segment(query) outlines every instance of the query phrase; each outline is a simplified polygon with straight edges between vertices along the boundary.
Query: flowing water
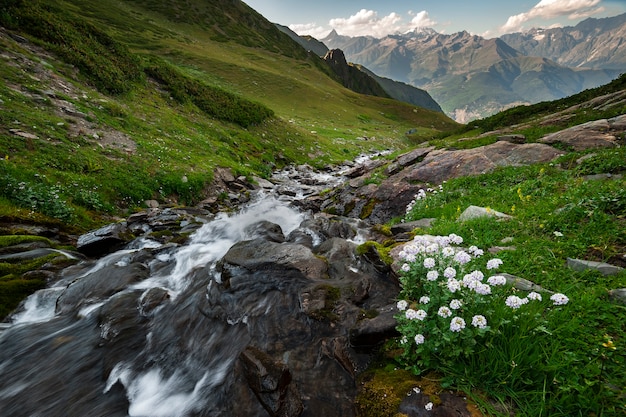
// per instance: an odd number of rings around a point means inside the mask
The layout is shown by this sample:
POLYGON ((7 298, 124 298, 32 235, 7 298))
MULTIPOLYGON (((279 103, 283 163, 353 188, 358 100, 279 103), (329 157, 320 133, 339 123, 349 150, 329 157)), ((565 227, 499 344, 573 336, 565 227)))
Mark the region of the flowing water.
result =
MULTIPOLYGON (((311 215, 294 209, 289 200, 269 192, 259 192, 251 202, 235 214, 220 214, 196 231, 186 245, 174 247, 143 238, 137 239, 125 248, 95 261, 85 262, 66 269, 54 284, 31 295, 11 318, 10 325, 0 333, 0 416, 122 416, 153 417, 218 416, 239 411, 245 415, 268 415, 262 407, 247 405, 232 376, 237 370, 236 359, 249 343, 253 333, 262 339, 266 326, 279 327, 285 314, 297 316, 299 309, 298 290, 304 284, 298 279, 277 282, 264 276, 255 276, 253 281, 244 283, 234 282, 224 287, 216 264, 235 243, 255 237, 255 225, 264 220, 278 224, 286 237, 311 215), (243 404, 228 404, 234 392, 239 392, 243 404)), ((289 179, 289 172, 277 174, 277 180, 297 190, 291 198, 300 198, 312 190, 289 179)), ((318 188, 339 182, 342 178, 330 173, 316 178, 318 188)), ((302 230, 317 239, 310 230, 302 230)))
MULTIPOLYGON (((123 330, 116 329, 116 318, 107 320, 108 314, 100 311, 110 305, 120 308, 115 301, 140 291, 139 300, 155 287, 165 291, 172 303, 154 312, 143 339, 133 342, 143 347, 115 365, 99 390, 105 397, 114 385, 121 384, 128 400, 128 416, 186 416, 206 406, 207 393, 222 384, 234 361, 241 349, 235 346, 248 343, 244 330, 228 322, 214 324, 209 336, 205 330, 182 335, 175 335, 174 339, 186 344, 204 343, 205 347, 200 351, 214 356, 205 358, 194 357, 198 352, 190 346, 168 349, 172 342, 172 318, 177 315, 190 321, 185 333, 200 324, 188 316, 188 310, 202 303, 193 299, 207 291, 195 291, 200 286, 212 285, 210 279, 219 280, 219 275, 214 269, 215 264, 235 243, 253 237, 247 234, 248 227, 264 219, 280 226, 285 234, 291 233, 306 217, 285 202, 272 197, 262 195, 235 215, 222 214, 198 230, 188 244, 172 251, 159 252, 160 244, 142 238, 128 248, 109 255, 77 274, 65 276, 53 286, 34 293, 24 303, 23 310, 12 317, 12 326, 0 334, 0 376, 2 388, 0 392, 0 408, 12 410, 8 415, 24 415, 16 405, 21 401, 37 399, 37 385, 44 383, 50 375, 39 375, 38 366, 45 372, 56 372, 47 368, 45 361, 65 362, 68 367, 82 365, 67 357, 71 353, 61 348, 68 341, 82 340, 87 343, 94 338, 94 325, 104 340, 111 339, 123 330), (67 289, 81 285, 82 281, 104 270, 122 271, 136 262, 136 257, 142 253, 159 253, 149 260, 150 276, 115 292, 107 298, 96 297, 79 304, 76 316, 59 314, 57 304, 67 289), (186 352, 191 356, 169 361, 168 356, 179 352, 186 352), (198 282, 193 272, 201 269, 209 273, 198 282), (28 364, 21 361, 28 356, 28 364), (24 366, 32 369, 26 373, 24 366), (175 364, 176 370, 169 369, 175 364)), ((66 384, 94 383, 88 379, 84 381, 65 381, 66 384)), ((258 298, 255 302, 262 304, 264 300, 258 298)))

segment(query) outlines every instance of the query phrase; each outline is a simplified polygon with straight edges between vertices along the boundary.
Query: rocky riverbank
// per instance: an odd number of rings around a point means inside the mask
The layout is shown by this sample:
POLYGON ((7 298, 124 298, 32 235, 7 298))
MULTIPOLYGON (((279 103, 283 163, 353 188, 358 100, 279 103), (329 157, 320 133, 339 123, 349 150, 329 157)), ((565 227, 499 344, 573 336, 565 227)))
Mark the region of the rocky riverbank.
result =
MULTIPOLYGON (((360 390, 366 390, 359 379, 384 341, 395 336, 395 303, 399 287, 393 258, 379 248, 403 243, 415 228, 428 229, 429 219, 388 228, 379 226, 402 214, 419 189, 436 185, 454 177, 484 173, 500 166, 549 162, 565 152, 549 145, 517 143, 524 140, 504 136, 495 144, 470 150, 439 150, 423 147, 393 159, 366 159, 321 173, 304 166, 280 172, 269 180, 237 178, 224 169, 217 172, 216 192, 223 198, 209 198, 196 208, 162 207, 156 202, 147 202, 150 208, 121 221, 76 238, 75 250, 57 250, 61 237, 52 230, 36 234, 51 236, 8 244, 2 254, 4 262, 45 259, 23 275, 46 282, 46 288, 31 295, 6 322, 0 337, 0 407, 11 415, 174 416, 283 416, 356 415, 355 401, 360 390)), ((403 411, 409 416, 421 416, 424 396, 416 395, 405 401, 403 411)), ((469 416, 466 404, 449 398, 437 409, 469 416)), ((509 275, 509 282, 528 287, 534 283, 509 275)), ((575 268, 607 267, 580 261, 575 268)), ((497 215, 492 211, 473 210, 481 215, 497 215)), ((623 290, 615 289, 615 298, 619 303, 623 290)))

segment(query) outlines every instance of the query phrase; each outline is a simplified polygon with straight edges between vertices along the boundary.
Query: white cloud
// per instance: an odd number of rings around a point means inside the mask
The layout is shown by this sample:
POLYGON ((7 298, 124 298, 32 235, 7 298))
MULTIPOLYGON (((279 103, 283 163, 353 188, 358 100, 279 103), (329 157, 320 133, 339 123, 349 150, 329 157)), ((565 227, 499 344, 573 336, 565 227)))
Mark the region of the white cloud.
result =
POLYGON ((429 15, 427 11, 421 11, 415 15, 411 21, 411 24, 413 28, 418 27, 432 27, 434 26, 438 23, 430 18, 429 15))
POLYGON ((318 23, 307 23, 305 24, 295 24, 289 25, 289 29, 301 36, 309 35, 317 39, 321 39, 325 37, 329 34, 330 30, 329 28, 322 26, 316 24, 318 23))
POLYGON ((331 19, 329 23, 331 27, 335 29, 339 34, 350 36, 366 36, 383 37, 388 34, 397 32, 402 28, 401 23, 402 19, 401 16, 394 12, 379 19, 377 11, 362 9, 348 18, 339 18, 331 19))
POLYGON ((602 0, 540 0, 540 2, 527 12, 509 17, 506 23, 500 28, 502 32, 507 33, 523 30, 525 22, 535 19, 553 19, 567 16, 570 19, 578 19, 589 16, 605 10, 598 5, 602 0))
POLYGON ((324 38, 332 29, 336 30, 339 34, 346 36, 370 36, 381 38, 390 34, 403 33, 418 27, 433 27, 438 23, 431 19, 427 11, 416 12, 408 12, 411 20, 404 19, 400 14, 393 12, 385 16, 380 17, 377 12, 373 10, 361 9, 359 12, 347 18, 335 18, 330 20, 328 26, 318 25, 317 23, 295 24, 288 25, 290 29, 300 35, 310 35, 318 39, 324 38))
POLYGON ((393 12, 386 16, 380 17, 376 11, 364 9, 361 10, 348 18, 337 18, 329 20, 329 25, 339 33, 348 36, 371 36, 381 38, 390 34, 406 32, 417 27, 432 27, 438 23, 431 19, 427 11, 422 11, 418 13, 409 12, 409 16, 412 16, 411 22, 407 22, 400 14, 393 12))

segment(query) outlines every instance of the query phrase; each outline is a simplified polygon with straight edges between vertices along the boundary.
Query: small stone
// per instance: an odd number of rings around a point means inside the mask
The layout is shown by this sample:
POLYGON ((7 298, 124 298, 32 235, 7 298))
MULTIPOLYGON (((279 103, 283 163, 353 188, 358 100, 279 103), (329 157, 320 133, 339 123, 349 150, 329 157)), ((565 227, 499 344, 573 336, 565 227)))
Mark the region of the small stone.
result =
POLYGON ((407 233, 413 231, 414 229, 421 228, 423 229, 432 227, 433 222, 437 219, 433 218, 425 218, 414 221, 405 223, 399 223, 392 226, 390 230, 394 235, 402 233, 407 233))
POLYGON ((512 251, 516 250, 516 247, 514 246, 493 246, 495 247, 490 247, 488 250, 489 253, 494 254, 495 254, 502 251, 512 251))
POLYGON ((620 304, 625 305, 626 305, 626 288, 622 288, 620 289, 616 289, 609 291, 609 296, 611 300, 620 304))
POLYGON ((591 261, 569 258, 567 260, 567 266, 575 271, 595 270, 600 272, 605 276, 610 276, 619 274, 625 268, 623 268, 606 263, 602 262, 591 261))
POLYGON ((517 144, 522 144, 526 143, 526 138, 524 135, 518 134, 513 134, 509 135, 505 135, 499 136, 497 137, 497 141, 504 141, 517 144))
POLYGON ((27 139, 38 139, 38 136, 35 135, 30 133, 24 132, 18 129, 10 129, 10 132, 17 136, 27 139))
POLYGON ((512 217, 508 215, 488 208, 486 208, 475 206, 470 206, 461 213, 458 219, 459 222, 463 222, 469 220, 486 217, 495 217, 503 219, 508 219, 512 217))

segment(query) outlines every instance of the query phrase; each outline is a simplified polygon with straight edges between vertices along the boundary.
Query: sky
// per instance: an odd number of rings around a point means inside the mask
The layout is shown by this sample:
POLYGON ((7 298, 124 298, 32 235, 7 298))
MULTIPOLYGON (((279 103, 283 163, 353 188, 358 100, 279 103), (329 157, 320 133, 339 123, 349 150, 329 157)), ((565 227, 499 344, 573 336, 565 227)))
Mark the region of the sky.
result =
POLYGON ((543 28, 572 26, 589 17, 600 18, 626 13, 626 0, 406 0, 242 0, 272 22, 287 26, 300 35, 311 35, 319 39, 323 38, 333 29, 343 36, 372 36, 381 38, 389 34, 406 32, 419 27, 430 27, 441 33, 450 34, 465 30, 473 34, 489 38, 508 33, 524 31, 533 28, 543 28))

